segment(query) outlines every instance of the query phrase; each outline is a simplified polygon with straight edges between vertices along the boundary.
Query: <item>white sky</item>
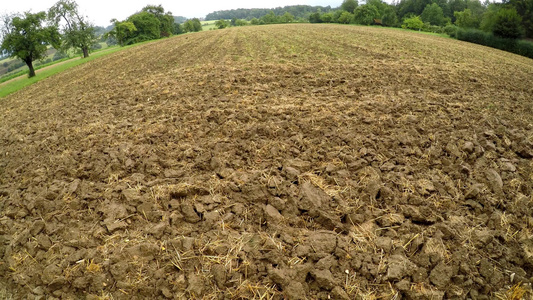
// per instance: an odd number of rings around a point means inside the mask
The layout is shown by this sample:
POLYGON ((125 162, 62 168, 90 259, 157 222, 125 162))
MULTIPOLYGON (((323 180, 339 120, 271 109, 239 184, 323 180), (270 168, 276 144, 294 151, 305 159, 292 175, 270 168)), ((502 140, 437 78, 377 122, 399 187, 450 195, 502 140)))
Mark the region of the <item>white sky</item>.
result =
MULTIPOLYGON (((289 5, 316 5, 336 7, 340 6, 343 0, 237 0, 205 0, 201 1, 153 0, 130 0, 126 1, 102 0, 75 0, 78 4, 80 11, 98 26, 106 26, 110 25, 110 20, 114 18, 122 20, 139 11, 147 5, 163 5, 166 11, 170 11, 176 16, 182 16, 190 18, 194 17, 203 18, 209 13, 220 10, 224 10, 242 8, 270 8, 281 7, 289 5)), ((0 14, 9 13, 23 12, 31 10, 33 12, 46 11, 59 0, 1 0, 0 9, 0 14)))

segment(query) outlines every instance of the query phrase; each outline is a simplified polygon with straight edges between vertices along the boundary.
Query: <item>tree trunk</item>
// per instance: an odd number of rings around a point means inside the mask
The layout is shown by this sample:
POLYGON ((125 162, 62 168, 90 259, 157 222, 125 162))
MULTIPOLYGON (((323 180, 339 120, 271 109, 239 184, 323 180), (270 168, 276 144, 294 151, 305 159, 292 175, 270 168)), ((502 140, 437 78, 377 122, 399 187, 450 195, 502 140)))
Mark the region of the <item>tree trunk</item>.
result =
POLYGON ((83 58, 85 58, 89 57, 89 51, 88 47, 84 47, 82 48, 83 54, 83 58))
POLYGON ((25 60, 25 62, 27 65, 29 69, 29 76, 27 77, 31 78, 35 76, 36 76, 32 61, 32 60, 28 58, 28 59, 25 60))

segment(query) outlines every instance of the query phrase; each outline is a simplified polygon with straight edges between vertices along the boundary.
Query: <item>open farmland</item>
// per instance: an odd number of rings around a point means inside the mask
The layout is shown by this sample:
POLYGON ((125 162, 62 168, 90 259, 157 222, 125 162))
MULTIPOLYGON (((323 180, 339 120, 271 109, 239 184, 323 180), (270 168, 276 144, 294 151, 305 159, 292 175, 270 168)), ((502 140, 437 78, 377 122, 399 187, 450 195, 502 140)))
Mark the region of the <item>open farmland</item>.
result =
POLYGON ((413 32, 366 27, 327 25, 279 25, 235 28, 184 35, 127 49, 73 68, 0 100, 0 286, 15 299, 46 296, 68 299, 145 299, 149 298, 264 299, 403 299, 530 298, 533 268, 533 60, 481 46, 413 32))

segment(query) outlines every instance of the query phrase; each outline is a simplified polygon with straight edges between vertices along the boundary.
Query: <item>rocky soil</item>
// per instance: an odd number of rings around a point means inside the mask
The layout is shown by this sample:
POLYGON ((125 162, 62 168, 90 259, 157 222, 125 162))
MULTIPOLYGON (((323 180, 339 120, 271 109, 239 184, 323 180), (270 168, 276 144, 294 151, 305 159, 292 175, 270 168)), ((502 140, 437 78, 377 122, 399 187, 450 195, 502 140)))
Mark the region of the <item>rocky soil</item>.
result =
POLYGON ((353 26, 287 25, 237 28, 184 35, 128 49, 58 74, 0 101, 0 288, 14 299, 160 299, 527 299, 532 297, 533 248, 533 60, 471 44, 414 32, 353 26))

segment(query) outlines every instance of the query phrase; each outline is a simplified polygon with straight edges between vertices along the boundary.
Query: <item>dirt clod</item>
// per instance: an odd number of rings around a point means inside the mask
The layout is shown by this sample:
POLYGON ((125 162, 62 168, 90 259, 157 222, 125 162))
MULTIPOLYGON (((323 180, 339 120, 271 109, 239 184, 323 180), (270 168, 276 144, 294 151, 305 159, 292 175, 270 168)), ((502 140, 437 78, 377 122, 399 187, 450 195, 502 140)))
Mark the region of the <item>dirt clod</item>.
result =
POLYGON ((171 37, 125 49, 57 74, 0 100, 0 295, 4 286, 17 299, 173 299, 507 299, 514 293, 531 299, 533 270, 533 189, 532 60, 514 54, 431 35, 376 27, 309 24, 240 27, 171 37))

